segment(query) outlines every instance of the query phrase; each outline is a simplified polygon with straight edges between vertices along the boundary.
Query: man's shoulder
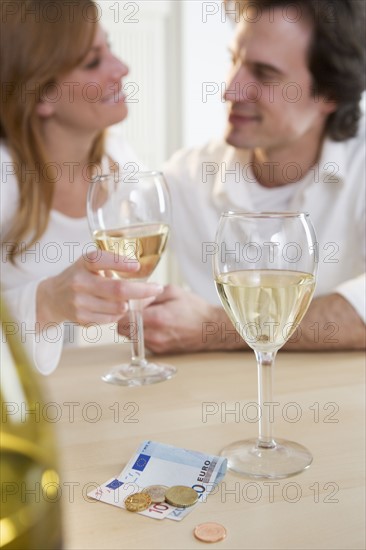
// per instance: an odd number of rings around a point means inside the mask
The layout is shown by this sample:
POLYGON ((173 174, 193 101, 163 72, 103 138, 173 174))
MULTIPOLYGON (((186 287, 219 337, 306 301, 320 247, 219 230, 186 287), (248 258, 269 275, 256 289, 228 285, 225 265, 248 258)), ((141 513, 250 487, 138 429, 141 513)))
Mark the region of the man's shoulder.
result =
POLYGON ((365 125, 365 117, 361 117, 357 135, 342 141, 337 141, 327 138, 324 143, 321 158, 319 162, 319 166, 324 173, 329 173, 328 181, 332 182, 340 177, 347 184, 346 188, 349 189, 354 185, 360 188, 360 178, 364 178, 365 170, 365 125))
POLYGON ((342 142, 346 155, 347 161, 352 163, 355 159, 355 155, 360 155, 364 160, 365 154, 366 126, 366 118, 364 114, 360 119, 357 134, 353 137, 349 139, 342 142))

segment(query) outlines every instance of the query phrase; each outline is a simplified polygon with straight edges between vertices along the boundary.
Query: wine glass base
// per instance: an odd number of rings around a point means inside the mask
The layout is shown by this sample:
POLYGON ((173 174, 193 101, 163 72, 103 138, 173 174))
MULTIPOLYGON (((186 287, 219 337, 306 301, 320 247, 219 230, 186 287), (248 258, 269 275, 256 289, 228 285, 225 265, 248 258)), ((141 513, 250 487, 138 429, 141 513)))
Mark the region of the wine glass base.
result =
POLYGON ((146 363, 146 365, 142 367, 127 364, 121 365, 110 372, 102 376, 102 381, 115 385, 130 386, 132 387, 149 385, 165 381, 171 378, 176 374, 177 370, 174 366, 157 363, 146 363))
POLYGON ((274 446, 269 448, 259 447, 257 438, 248 440, 235 442, 224 448, 220 454, 228 459, 228 469, 236 473, 247 477, 273 479, 284 478, 292 476, 297 474, 309 467, 313 459, 311 453, 303 446, 291 441, 276 439, 274 446))

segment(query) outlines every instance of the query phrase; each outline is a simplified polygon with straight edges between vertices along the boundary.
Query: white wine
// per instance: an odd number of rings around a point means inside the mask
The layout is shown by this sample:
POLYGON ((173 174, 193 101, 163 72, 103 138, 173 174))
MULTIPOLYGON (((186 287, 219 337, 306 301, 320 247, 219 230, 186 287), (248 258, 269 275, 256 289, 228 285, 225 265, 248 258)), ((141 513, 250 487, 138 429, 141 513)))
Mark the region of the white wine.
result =
POLYGON ((15 323, 10 322, 2 305, 1 312, 1 430, 0 448, 1 452, 0 465, 1 499, 0 548, 6 550, 27 550, 62 549, 61 516, 60 502, 61 492, 56 463, 56 452, 53 435, 53 425, 45 420, 40 411, 43 405, 37 377, 22 350, 21 344, 13 330, 15 323))
POLYGON ((169 230, 168 224, 141 224, 120 229, 94 232, 94 239, 100 249, 112 252, 120 256, 124 256, 127 262, 130 260, 138 260, 140 264, 140 269, 138 272, 124 273, 112 271, 112 275, 116 278, 131 279, 145 279, 149 277, 156 267, 166 246, 169 230))
POLYGON ((226 311, 239 333, 249 346, 258 351, 268 351, 278 349, 291 337, 304 315, 310 303, 315 287, 315 279, 313 275, 301 272, 282 270, 244 270, 222 274, 215 282, 219 296, 226 311))

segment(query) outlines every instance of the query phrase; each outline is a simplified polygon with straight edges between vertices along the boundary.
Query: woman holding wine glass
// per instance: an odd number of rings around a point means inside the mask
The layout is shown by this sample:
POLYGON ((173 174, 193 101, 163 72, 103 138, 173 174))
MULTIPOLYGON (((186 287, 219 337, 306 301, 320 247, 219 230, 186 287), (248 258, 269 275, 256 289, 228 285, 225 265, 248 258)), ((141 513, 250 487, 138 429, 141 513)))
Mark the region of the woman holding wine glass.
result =
POLYGON ((1 20, 1 78, 4 88, 1 110, 2 209, 1 213, 2 289, 15 322, 9 330, 18 332, 40 371, 47 374, 56 367, 62 347, 65 321, 82 325, 111 323, 116 321, 128 310, 128 301, 156 297, 162 290, 161 286, 124 277, 139 273, 140 265, 137 257, 126 259, 107 251, 98 251, 92 241, 86 217, 86 197, 91 178, 116 166, 137 161, 127 144, 105 134, 106 127, 126 119, 127 107, 122 89, 129 68, 110 51, 106 35, 99 24, 97 7, 92 0, 53 3, 58 16, 53 18, 40 0, 13 1, 1 20), (112 270, 122 276, 117 278, 103 277, 101 273, 112 270))

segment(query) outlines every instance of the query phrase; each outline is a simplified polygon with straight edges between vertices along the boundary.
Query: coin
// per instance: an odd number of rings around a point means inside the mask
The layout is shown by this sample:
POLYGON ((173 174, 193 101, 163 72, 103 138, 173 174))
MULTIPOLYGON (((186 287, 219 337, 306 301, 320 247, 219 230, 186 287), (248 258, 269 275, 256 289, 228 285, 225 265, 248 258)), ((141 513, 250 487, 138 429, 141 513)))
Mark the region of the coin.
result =
POLYGON ((160 503, 165 501, 165 496, 166 492, 168 489, 168 487, 163 485, 152 485, 143 489, 142 493, 147 493, 151 498, 152 503, 160 503))
POLYGON ((127 497, 124 502, 127 510, 133 512, 140 512, 145 510, 151 505, 152 501, 150 496, 146 493, 138 492, 140 493, 135 493, 127 497))
POLYGON ((166 491, 165 498, 166 502, 174 506, 179 507, 185 508, 191 506, 196 503, 198 499, 198 495, 196 491, 190 487, 184 486, 173 486, 166 491))
POLYGON ((209 522, 197 525, 194 530, 194 534, 197 539, 201 541, 210 543, 217 542, 222 540, 226 537, 227 533, 225 527, 220 524, 213 522, 209 522))

